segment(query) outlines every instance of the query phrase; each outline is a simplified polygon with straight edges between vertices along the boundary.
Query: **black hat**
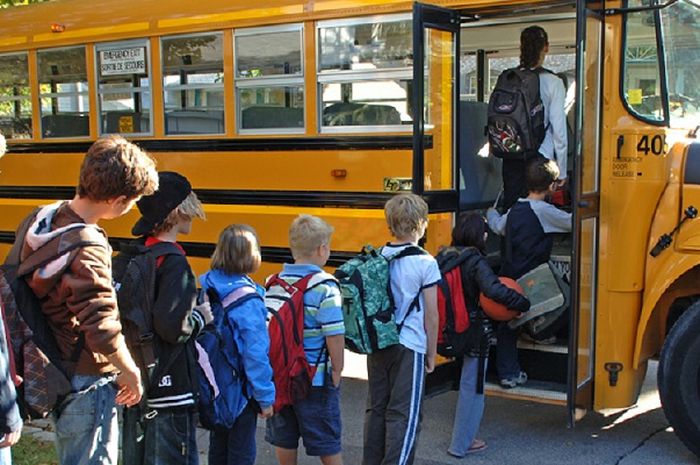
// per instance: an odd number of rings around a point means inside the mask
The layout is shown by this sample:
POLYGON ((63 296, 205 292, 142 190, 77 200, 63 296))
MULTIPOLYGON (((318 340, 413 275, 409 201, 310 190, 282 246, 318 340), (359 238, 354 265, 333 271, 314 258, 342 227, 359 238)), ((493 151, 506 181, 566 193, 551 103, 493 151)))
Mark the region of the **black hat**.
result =
POLYGON ((154 194, 142 197, 137 203, 138 208, 142 216, 137 222, 132 229, 133 236, 142 236, 151 232, 154 228, 165 220, 169 214, 185 200, 192 190, 191 183, 183 176, 174 172, 159 172, 159 188, 154 194))

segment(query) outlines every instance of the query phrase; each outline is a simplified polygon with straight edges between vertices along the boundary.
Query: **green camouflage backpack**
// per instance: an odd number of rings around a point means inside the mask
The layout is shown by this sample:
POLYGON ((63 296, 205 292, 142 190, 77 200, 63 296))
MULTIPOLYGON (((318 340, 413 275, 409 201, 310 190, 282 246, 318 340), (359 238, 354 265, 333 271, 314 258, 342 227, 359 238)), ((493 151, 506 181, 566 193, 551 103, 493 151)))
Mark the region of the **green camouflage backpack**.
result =
MULTIPOLYGON (((383 256, 380 249, 375 249, 369 245, 364 247, 359 255, 349 260, 335 271, 335 276, 339 282, 343 300, 342 304, 345 328, 345 347, 356 353, 369 354, 399 343, 399 334, 403 321, 396 323, 394 300, 390 285, 390 262, 407 256, 427 254, 422 248, 415 246, 408 246, 398 253, 388 258, 383 256)), ((407 316, 415 305, 408 310, 407 316)))

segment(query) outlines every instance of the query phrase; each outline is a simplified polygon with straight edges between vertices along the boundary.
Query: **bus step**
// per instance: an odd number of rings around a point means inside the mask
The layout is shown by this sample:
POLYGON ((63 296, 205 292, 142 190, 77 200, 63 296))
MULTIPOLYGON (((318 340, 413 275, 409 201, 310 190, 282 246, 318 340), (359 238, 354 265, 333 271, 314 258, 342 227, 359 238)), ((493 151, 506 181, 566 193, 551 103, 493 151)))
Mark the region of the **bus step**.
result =
POLYGON ((524 385, 509 389, 502 388, 495 380, 488 380, 485 384, 484 388, 487 395, 501 397, 511 399, 523 400, 564 406, 566 405, 566 384, 537 381, 529 381, 524 385))

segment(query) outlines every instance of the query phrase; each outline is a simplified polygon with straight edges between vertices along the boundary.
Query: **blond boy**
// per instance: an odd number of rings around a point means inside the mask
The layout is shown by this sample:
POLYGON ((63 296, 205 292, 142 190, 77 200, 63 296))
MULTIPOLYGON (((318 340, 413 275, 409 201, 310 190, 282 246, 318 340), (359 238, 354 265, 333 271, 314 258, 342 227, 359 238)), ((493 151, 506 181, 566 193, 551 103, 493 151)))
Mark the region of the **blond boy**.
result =
MULTIPOLYGON (((275 446, 277 458, 281 465, 296 465, 299 436, 303 439, 307 455, 318 456, 324 465, 342 465, 341 450, 341 428, 339 388, 343 365, 344 329, 340 290, 333 277, 324 273, 325 277, 318 280, 319 284, 310 286, 304 294, 304 348, 308 362, 313 365, 318 364, 310 395, 306 398, 277 412, 267 423, 266 440, 275 446)), ((289 242, 295 264, 285 264, 279 276, 291 284, 310 274, 320 274, 330 255, 330 244, 333 228, 320 218, 309 215, 300 215, 292 222, 289 232, 289 242)))
MULTIPOLYGON (((390 271, 391 290, 395 301, 396 319, 400 323, 399 344, 369 355, 367 363, 369 388, 364 430, 363 465, 405 465, 413 463, 416 442, 420 424, 420 414, 425 374, 434 370, 436 352, 438 320, 437 305, 437 285, 441 278, 437 263, 431 255, 426 252, 406 256, 391 262, 390 271)), ((418 242, 424 235, 427 225, 428 206, 420 197, 409 193, 396 195, 385 204, 385 214, 388 226, 394 239, 381 249, 381 253, 388 258, 396 256, 409 247, 419 248, 418 242)))
MULTIPOLYGON (((137 465, 142 462, 151 465, 189 465, 198 463, 195 410, 198 388, 193 368, 197 363, 193 341, 205 325, 213 319, 208 302, 195 307, 197 292, 197 282, 185 255, 185 251, 177 242, 178 235, 190 234, 194 218, 205 219, 205 213, 189 181, 179 173, 165 171, 159 173, 159 190, 153 194, 142 198, 136 204, 142 216, 132 228, 132 235, 141 236, 135 243, 149 248, 156 256, 155 297, 151 310, 154 355, 158 363, 150 371, 150 379, 144 380, 147 386, 145 412, 140 408, 126 409, 124 413, 124 433, 122 439, 122 450, 125 463, 137 465), (145 439, 141 446, 137 441, 136 425, 141 417, 145 439)), ((142 366, 143 372, 149 372, 148 367, 142 366)))

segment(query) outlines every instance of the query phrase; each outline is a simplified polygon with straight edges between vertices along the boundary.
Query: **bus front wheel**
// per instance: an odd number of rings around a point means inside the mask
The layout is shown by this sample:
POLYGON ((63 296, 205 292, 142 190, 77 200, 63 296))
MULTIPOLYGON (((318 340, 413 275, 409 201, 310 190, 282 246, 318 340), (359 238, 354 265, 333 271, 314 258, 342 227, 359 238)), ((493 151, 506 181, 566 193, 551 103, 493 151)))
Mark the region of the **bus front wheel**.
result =
POLYGON ((700 301, 697 301, 686 310, 675 323, 667 335, 661 354, 658 370, 658 384, 661 401, 665 414, 676 434, 687 447, 700 458, 700 301))

